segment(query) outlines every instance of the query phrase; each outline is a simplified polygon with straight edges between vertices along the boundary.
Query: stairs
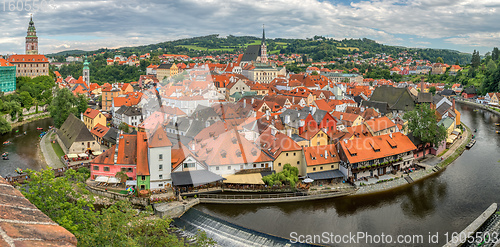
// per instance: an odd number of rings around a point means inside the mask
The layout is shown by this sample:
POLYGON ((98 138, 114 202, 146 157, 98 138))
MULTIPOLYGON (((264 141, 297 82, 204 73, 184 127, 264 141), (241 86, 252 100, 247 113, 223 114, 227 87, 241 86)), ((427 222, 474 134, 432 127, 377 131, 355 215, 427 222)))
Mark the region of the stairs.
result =
POLYGON ((404 179, 410 184, 414 182, 414 180, 409 176, 405 176, 404 179))

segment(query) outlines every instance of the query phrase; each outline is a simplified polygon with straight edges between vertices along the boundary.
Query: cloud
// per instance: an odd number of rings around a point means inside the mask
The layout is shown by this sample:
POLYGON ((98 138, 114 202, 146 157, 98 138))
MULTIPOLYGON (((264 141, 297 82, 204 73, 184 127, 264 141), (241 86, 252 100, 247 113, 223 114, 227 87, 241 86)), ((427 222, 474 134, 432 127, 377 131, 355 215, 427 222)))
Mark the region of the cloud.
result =
MULTIPOLYGON (((462 47, 491 47, 500 30, 499 0, 474 1, 470 0, 368 0, 347 4, 316 0, 257 0, 253 1, 239 0, 195 0, 169 1, 153 0, 149 1, 129 0, 114 1, 104 0, 78 1, 74 0, 55 0, 47 9, 33 13, 42 52, 49 53, 69 48, 89 50, 104 47, 116 47, 148 44, 188 37, 199 36, 217 33, 224 36, 229 34, 260 36, 262 24, 266 24, 266 35, 271 38, 277 37, 303 38, 322 35, 339 39, 348 38, 369 38, 385 44, 408 46, 413 43, 408 37, 413 37, 429 42, 428 46, 450 46, 439 48, 462 47), (59 37, 95 37, 78 40, 59 38, 59 37)), ((29 19, 29 12, 11 12, 7 11, 0 16, 0 21, 9 25, 0 25, 0 53, 24 52, 24 39, 29 19)))

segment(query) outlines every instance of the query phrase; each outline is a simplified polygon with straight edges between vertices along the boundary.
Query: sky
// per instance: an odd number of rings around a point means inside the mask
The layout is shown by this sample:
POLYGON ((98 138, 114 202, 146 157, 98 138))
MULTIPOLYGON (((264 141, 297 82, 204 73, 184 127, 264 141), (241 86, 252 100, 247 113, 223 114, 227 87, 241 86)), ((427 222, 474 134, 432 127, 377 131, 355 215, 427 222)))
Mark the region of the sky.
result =
MULTIPOLYGON (((409 47, 438 48, 457 50, 470 53, 474 50, 479 50, 482 55, 500 45, 500 0, 367 0, 363 1, 331 0, 159 0, 94 0, 84 1, 62 0, 42 0, 45 4, 36 11, 26 6, 9 6, 9 0, 1 0, 0 6, 0 54, 24 54, 24 42, 30 16, 32 13, 39 39, 39 53, 46 54, 71 49, 90 50, 151 44, 172 40, 213 34, 238 36, 242 35, 261 36, 263 23, 266 28, 266 38, 310 38, 316 35, 337 39, 352 38, 369 38, 383 44, 409 47)), ((32 3, 33 0, 17 1, 32 3)))

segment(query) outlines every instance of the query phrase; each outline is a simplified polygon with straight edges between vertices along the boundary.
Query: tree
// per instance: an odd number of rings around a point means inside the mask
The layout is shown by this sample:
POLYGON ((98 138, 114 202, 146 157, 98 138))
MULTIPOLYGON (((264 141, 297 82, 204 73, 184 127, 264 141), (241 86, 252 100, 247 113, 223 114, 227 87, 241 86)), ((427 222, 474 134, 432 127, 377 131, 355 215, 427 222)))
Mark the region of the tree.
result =
POLYGON ((494 47, 492 53, 492 58, 494 61, 498 61, 499 59, 499 51, 498 47, 494 47))
POLYGON ((123 122, 119 125, 119 129, 126 133, 129 133, 129 125, 124 122, 123 122))
MULTIPOLYGON (((170 233, 174 230, 170 227, 171 219, 153 217, 153 212, 151 206, 138 213, 131 203, 125 200, 121 200, 105 209, 98 210, 93 206, 94 196, 85 188, 84 175, 71 169, 67 170, 64 176, 55 178, 53 170, 47 169, 40 171, 27 170, 31 180, 26 183, 21 190, 26 198, 54 221, 75 235, 79 246, 186 246, 183 240, 170 233)), ((193 246, 212 246, 216 244, 213 240, 207 238, 205 234, 199 234, 192 240, 197 243, 193 246)))
POLYGON ((49 105, 49 110, 50 114, 54 121, 55 126, 58 128, 63 124, 70 114, 77 114, 77 110, 74 106, 75 98, 73 94, 66 87, 57 91, 55 97, 52 101, 50 107, 49 105))
POLYGON ((268 185, 270 186, 277 185, 281 185, 284 183, 288 183, 289 184, 291 188, 295 188, 295 185, 298 181, 298 177, 299 171, 297 167, 293 167, 289 164, 288 163, 283 166, 283 171, 273 174, 262 177, 262 181, 268 185))
POLYGON ((433 94, 433 96, 436 92, 436 87, 433 86, 429 88, 429 92, 433 94))
POLYGON ((10 132, 12 130, 11 125, 4 117, 0 117, 0 134, 4 134, 10 132))
POLYGON ((480 55, 479 56, 479 51, 474 50, 471 61, 471 66, 474 68, 478 68, 481 62, 480 55))
POLYGON ((25 92, 21 92, 19 96, 20 98, 22 107, 29 109, 32 105, 33 107, 34 100, 31 96, 27 91, 23 91, 25 92))
POLYGON ((408 121, 407 127, 414 137, 420 139, 424 145, 423 149, 425 158, 425 145, 429 143, 438 146, 446 139, 447 135, 446 129, 441 125, 438 126, 437 122, 437 118, 435 114, 435 110, 431 109, 428 104, 420 104, 415 107, 414 110, 405 113, 403 118, 408 121))
POLYGON ((491 73, 495 72, 497 68, 496 62, 492 61, 494 60, 489 60, 487 64, 487 71, 491 73))
POLYGON ((125 172, 121 171, 120 171, 116 173, 115 176, 115 177, 120 179, 121 181, 121 183, 125 183, 128 178, 129 178, 127 174, 125 172))
POLYGON ((313 75, 318 75, 318 72, 316 71, 314 71, 310 74, 313 75))
POLYGON ((444 63, 444 61, 442 57, 437 57, 436 59, 436 63, 444 63))
POLYGON ((78 94, 78 97, 76 98, 77 114, 78 115, 80 115, 80 113, 84 113, 88 107, 88 98, 82 94, 78 94))

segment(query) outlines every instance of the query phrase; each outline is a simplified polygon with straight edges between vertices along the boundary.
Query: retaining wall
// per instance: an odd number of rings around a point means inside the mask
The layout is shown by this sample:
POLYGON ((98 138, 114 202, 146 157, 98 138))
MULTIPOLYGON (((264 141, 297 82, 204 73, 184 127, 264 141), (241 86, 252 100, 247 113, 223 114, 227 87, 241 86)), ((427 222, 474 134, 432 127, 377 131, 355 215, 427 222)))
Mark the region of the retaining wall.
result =
POLYGON ((133 197, 126 195, 125 195, 111 191, 106 191, 105 189, 93 187, 88 185, 86 187, 91 193, 116 200, 127 200, 133 204, 136 205, 144 206, 145 207, 149 205, 149 198, 145 198, 133 197))
POLYGON ((167 203, 161 203, 153 204, 153 207, 156 215, 161 217, 165 217, 176 218, 181 216, 188 210, 192 207, 200 203, 200 201, 197 197, 196 199, 190 200, 185 203, 187 204, 181 203, 183 202, 167 203))
POLYGON ((461 100, 456 100, 456 102, 468 105, 485 110, 500 116, 500 112, 497 111, 485 105, 476 103, 474 102, 467 101, 461 100))
POLYGON ((356 192, 353 190, 345 191, 337 193, 330 193, 318 194, 303 196, 286 197, 276 198, 270 198, 248 199, 234 199, 212 198, 199 198, 200 203, 226 204, 263 204, 270 203, 291 202, 308 201, 313 200, 333 198, 338 197, 350 195, 356 192))

